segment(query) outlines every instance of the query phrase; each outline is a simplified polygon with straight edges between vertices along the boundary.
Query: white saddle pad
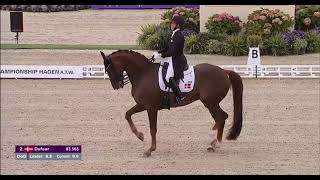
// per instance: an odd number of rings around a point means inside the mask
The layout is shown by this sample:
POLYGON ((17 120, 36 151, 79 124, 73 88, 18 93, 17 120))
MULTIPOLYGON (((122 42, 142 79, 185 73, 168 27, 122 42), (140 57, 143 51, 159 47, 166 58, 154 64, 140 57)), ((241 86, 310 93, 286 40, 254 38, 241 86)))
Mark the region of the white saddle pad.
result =
MULTIPOLYGON (((181 79, 179 83, 179 87, 181 91, 182 92, 189 92, 193 90, 195 81, 195 77, 194 70, 193 66, 189 66, 188 70, 184 71, 184 78, 182 82, 181 79)), ((159 82, 159 86, 162 91, 171 92, 172 92, 172 89, 169 90, 169 88, 165 86, 162 75, 162 66, 159 67, 158 76, 159 82)), ((169 64, 167 74, 172 74, 173 76, 173 69, 171 64, 171 68, 169 64)), ((163 62, 161 62, 161 65, 163 65, 163 62)))

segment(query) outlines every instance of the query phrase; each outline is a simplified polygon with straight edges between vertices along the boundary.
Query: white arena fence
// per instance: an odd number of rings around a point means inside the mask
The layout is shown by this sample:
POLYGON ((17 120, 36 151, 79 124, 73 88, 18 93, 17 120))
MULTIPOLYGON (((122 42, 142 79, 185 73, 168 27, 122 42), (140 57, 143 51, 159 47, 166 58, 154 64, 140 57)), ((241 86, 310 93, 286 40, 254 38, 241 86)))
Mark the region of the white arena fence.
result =
MULTIPOLYGON (((1 73, 0 74, 0 78, 9 78, 13 79, 28 78, 36 79, 38 78, 61 79, 107 79, 109 78, 107 74, 105 74, 103 65, 94 65, 72 66, 68 66, 30 65, 1 65, 0 68, 1 73)), ((243 78, 279 78, 277 79, 286 78, 320 78, 320 65, 263 65, 256 67, 252 67, 245 65, 219 65, 221 68, 236 71, 243 78)))

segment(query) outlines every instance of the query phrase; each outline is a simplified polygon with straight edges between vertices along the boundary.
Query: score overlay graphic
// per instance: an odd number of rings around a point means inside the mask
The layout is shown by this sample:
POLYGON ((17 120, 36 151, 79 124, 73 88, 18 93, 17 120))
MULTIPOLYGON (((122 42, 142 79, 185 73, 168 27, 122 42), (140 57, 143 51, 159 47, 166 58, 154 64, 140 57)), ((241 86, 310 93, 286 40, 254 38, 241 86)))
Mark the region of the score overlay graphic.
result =
POLYGON ((15 159, 18 160, 81 160, 81 145, 16 145, 15 148, 15 159))

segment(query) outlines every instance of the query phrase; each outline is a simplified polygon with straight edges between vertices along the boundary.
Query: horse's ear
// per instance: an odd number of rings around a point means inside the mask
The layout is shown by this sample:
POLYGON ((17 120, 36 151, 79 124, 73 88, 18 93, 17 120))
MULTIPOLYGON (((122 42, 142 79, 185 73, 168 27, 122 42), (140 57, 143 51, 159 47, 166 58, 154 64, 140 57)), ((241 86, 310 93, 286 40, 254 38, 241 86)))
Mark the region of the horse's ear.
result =
POLYGON ((101 50, 100 52, 104 60, 106 60, 107 59, 105 55, 101 50))

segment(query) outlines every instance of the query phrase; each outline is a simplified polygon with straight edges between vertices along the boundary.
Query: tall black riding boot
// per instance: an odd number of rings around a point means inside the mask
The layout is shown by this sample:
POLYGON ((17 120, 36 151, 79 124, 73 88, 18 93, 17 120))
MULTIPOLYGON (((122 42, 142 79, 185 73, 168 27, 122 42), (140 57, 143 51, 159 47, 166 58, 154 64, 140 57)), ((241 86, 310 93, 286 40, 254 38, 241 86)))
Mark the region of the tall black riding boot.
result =
POLYGON ((183 100, 185 99, 185 95, 184 97, 180 89, 178 84, 174 78, 172 76, 170 79, 169 77, 169 82, 173 91, 176 96, 177 102, 179 103, 183 100))

